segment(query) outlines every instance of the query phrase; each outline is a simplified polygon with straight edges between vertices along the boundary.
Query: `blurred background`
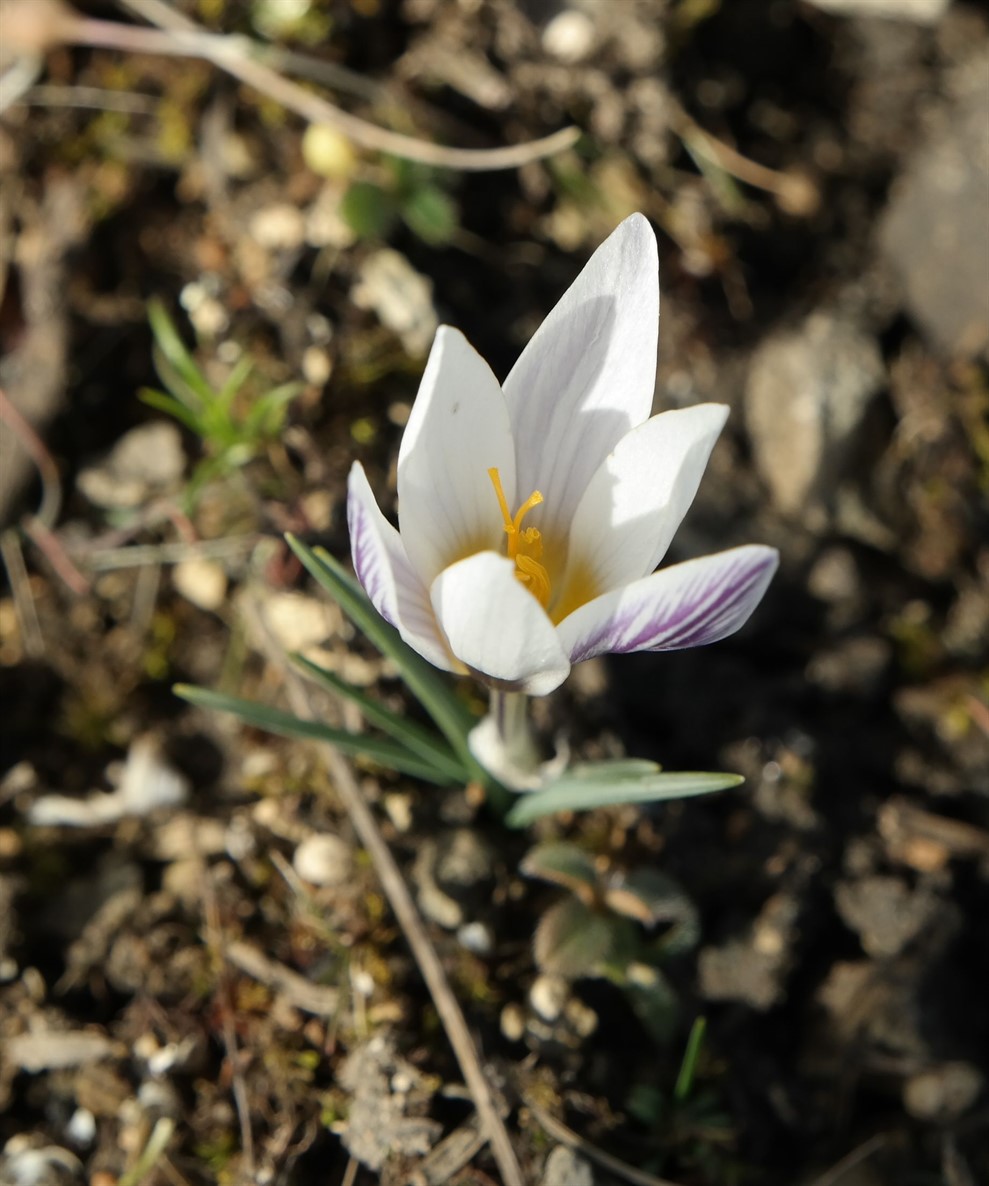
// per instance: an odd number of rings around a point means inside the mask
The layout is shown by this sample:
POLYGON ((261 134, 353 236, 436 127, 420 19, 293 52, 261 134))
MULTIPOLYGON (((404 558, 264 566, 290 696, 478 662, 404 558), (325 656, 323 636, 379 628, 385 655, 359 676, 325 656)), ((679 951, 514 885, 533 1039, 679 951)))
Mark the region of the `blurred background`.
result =
POLYGON ((346 558, 344 480, 355 457, 392 513, 398 443, 436 325, 457 325, 502 376, 598 243, 631 211, 644 211, 660 235, 662 306, 656 409, 724 401, 733 411, 671 559, 759 541, 780 547, 783 566, 765 602, 741 635, 699 652, 591 661, 538 714, 584 758, 635 754, 677 769, 738 769, 747 785, 709 800, 545 821, 527 838, 498 829, 470 790, 436 791, 364 765, 359 771, 503 1091, 518 1152, 533 1183, 607 1183, 624 1179, 574 1151, 548 1117, 636 1170, 689 1186, 973 1186, 989 1180, 989 943, 989 17, 973 0, 122 0, 118 3, 0 0, 0 702, 0 1183, 397 1182, 493 1182, 485 1152, 428 1161, 443 1136, 469 1127, 471 1110, 426 993, 325 772, 307 749, 182 705, 170 690, 179 679, 281 704, 285 650, 301 650, 395 706, 404 703, 394 674, 307 582, 280 538, 287 529, 346 558), (641 869, 661 870, 680 897, 674 926, 612 917, 613 947, 563 956, 550 940, 568 890, 520 874, 518 863, 535 840, 577 843, 610 887, 641 869))

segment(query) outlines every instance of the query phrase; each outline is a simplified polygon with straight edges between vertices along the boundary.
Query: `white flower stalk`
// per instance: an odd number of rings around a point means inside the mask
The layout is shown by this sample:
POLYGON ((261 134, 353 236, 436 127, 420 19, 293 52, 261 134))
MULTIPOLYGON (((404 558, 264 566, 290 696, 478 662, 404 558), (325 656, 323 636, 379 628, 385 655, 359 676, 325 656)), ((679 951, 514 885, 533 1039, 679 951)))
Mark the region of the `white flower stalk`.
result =
POLYGON ((503 386, 459 332, 445 325, 438 330, 400 449, 398 468, 400 534, 380 512, 360 464, 355 463, 349 479, 348 516, 356 574, 376 608, 412 648, 440 668, 472 674, 494 689, 545 695, 561 684, 574 664, 599 654, 673 650, 716 642, 742 626, 761 599, 778 564, 778 553, 770 547, 749 545, 656 570, 695 494, 728 408, 711 403, 650 416, 655 385, 659 298, 656 238, 644 216, 635 215, 623 222, 594 255, 525 349, 503 386))

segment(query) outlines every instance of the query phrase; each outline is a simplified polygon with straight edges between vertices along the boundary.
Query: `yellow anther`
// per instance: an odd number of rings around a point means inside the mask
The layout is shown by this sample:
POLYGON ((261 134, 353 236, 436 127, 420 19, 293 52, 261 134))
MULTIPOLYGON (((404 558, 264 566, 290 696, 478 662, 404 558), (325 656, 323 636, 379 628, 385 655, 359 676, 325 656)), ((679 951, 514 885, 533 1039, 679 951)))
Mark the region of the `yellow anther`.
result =
POLYGON ((521 524, 526 514, 544 501, 540 491, 535 490, 522 505, 513 517, 503 490, 498 469, 494 466, 487 471, 496 493, 504 523, 504 530, 507 536, 507 556, 516 563, 516 577, 536 598, 544 608, 549 604, 551 586, 547 570, 540 562, 543 549, 541 533, 537 528, 529 527, 522 529, 521 524))

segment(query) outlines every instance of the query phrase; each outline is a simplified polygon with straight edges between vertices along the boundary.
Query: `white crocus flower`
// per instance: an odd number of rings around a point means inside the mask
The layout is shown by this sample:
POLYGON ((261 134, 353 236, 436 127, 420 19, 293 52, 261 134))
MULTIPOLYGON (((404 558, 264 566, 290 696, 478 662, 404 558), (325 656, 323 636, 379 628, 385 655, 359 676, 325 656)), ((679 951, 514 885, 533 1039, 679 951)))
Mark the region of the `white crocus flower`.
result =
POLYGON ((603 653, 674 650, 714 642, 738 630, 759 603, 778 564, 778 552, 766 546, 743 546, 655 571, 695 494, 728 408, 709 403, 650 417, 656 374, 659 293, 656 238, 644 216, 632 215, 599 248, 527 346, 503 386, 462 335, 448 326, 439 328, 401 445, 398 466, 400 535, 379 510, 362 467, 355 463, 349 481, 348 516, 356 574, 377 609, 415 650, 441 669, 471 673, 494 689, 547 695, 565 679, 573 664, 603 653))

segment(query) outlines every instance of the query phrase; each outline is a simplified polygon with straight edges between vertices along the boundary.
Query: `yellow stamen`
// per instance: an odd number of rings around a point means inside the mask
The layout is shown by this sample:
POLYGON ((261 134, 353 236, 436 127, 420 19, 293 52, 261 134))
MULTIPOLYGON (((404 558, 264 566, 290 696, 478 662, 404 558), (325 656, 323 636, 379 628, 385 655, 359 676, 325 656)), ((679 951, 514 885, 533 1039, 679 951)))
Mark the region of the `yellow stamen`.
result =
POLYGON ((544 501, 541 492, 535 490, 522 505, 513 517, 503 490, 498 469, 494 466, 487 471, 496 493, 504 522, 504 529, 507 536, 507 556, 516 563, 516 577, 536 598, 544 608, 549 604, 551 585, 546 568, 540 563, 543 549, 541 533, 534 527, 521 528, 521 524, 526 514, 544 501))

